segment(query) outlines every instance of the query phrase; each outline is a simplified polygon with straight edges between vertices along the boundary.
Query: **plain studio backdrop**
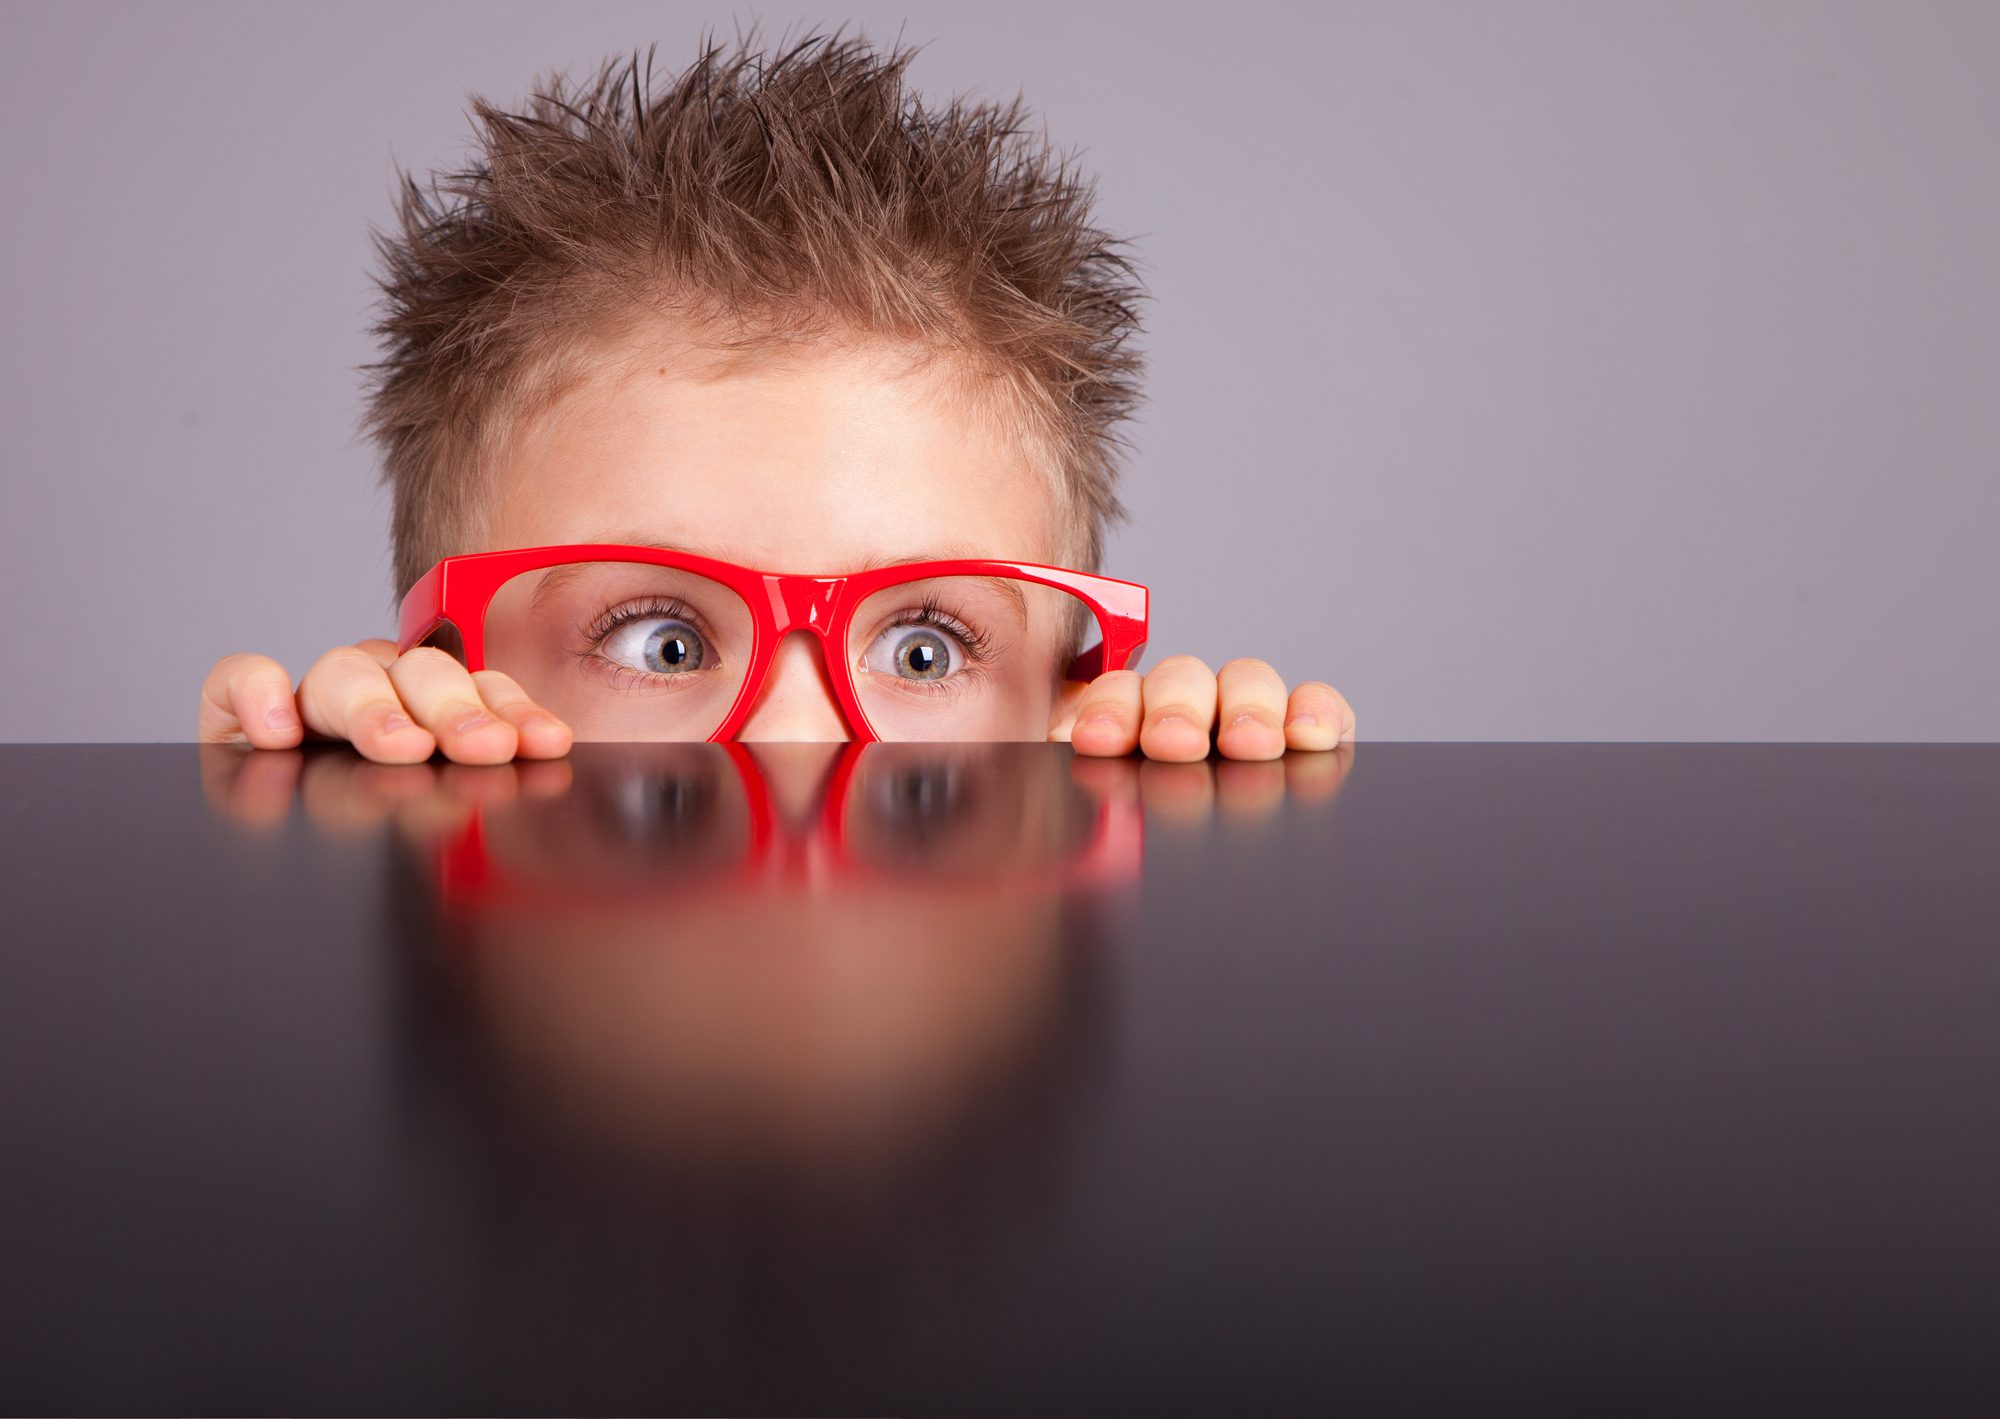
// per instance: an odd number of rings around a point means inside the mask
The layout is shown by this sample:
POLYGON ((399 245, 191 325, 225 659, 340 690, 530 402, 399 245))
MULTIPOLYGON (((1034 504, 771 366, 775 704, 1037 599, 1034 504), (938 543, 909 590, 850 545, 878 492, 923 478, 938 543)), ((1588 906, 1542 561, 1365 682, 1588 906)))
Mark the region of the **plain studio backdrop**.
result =
POLYGON ((385 498, 357 427, 371 303, 367 226, 390 220, 395 162, 423 171, 464 155, 466 94, 518 99, 535 76, 658 43, 662 69, 691 60, 704 29, 846 23, 878 42, 922 42, 912 78, 924 93, 1022 94, 1099 179, 1103 223, 1135 240, 1149 285, 1150 402, 1131 433, 1127 525, 1113 536, 1107 570, 1155 588, 1152 655, 1264 656, 1290 678, 1327 678, 1356 703, 1363 739, 1974 739, 2000 738, 2000 471, 2000 4, 1249 3, 1209 8, 1039 0, 822 9, 657 3, 9 4, 0 10, 0 203, 4 203, 4 575, 0 739, 186 740, 207 666, 233 649, 272 653, 298 676, 331 645, 392 631, 385 498))

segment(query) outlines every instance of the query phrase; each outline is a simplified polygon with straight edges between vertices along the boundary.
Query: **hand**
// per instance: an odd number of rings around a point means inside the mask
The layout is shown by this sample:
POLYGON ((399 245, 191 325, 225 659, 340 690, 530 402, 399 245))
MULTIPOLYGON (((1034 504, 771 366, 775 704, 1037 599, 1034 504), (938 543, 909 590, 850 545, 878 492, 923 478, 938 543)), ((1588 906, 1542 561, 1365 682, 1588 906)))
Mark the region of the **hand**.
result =
POLYGON ((1330 750, 1355 739, 1355 713, 1343 696, 1327 684, 1309 680, 1290 691, 1270 664, 1254 659, 1234 659, 1213 673, 1199 658, 1173 655, 1143 675, 1131 670, 1108 672, 1069 695, 1050 732, 1050 740, 1070 742, 1080 756, 1123 756, 1137 748, 1149 759, 1188 763, 1207 758, 1212 743, 1225 759, 1262 760, 1279 758, 1287 750, 1330 750))
POLYGON ((294 695, 288 672, 272 658, 251 654, 228 655, 213 667, 202 688, 197 737, 200 743, 247 742, 255 748, 286 749, 298 746, 308 730, 320 737, 349 741, 366 759, 390 764, 422 762, 440 748, 448 759, 465 764, 499 764, 518 758, 556 758, 568 753, 574 735, 566 724, 533 702, 513 679, 499 671, 469 672, 445 650, 420 647, 399 656, 392 641, 373 639, 331 650, 310 669, 294 695))

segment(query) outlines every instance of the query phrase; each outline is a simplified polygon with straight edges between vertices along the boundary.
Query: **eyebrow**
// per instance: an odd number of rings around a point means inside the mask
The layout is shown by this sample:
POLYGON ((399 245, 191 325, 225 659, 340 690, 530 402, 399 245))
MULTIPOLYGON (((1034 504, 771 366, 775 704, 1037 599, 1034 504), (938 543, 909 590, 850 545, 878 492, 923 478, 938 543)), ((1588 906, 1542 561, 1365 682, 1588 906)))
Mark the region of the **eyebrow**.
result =
MULTIPOLYGON (((632 532, 612 532, 584 538, 578 545, 617 545, 680 553, 736 564, 733 556, 711 546, 687 542, 671 542, 632 532)), ((849 575, 880 569, 938 561, 999 560, 965 547, 948 547, 900 557, 869 556, 861 561, 849 575)), ((591 563, 573 563, 555 568, 542 578, 531 598, 531 609, 539 609, 544 600, 576 577, 591 563)), ((1008 601, 1023 623, 1028 620, 1026 596, 1021 586, 1010 578, 983 576, 973 578, 987 583, 1008 601)))

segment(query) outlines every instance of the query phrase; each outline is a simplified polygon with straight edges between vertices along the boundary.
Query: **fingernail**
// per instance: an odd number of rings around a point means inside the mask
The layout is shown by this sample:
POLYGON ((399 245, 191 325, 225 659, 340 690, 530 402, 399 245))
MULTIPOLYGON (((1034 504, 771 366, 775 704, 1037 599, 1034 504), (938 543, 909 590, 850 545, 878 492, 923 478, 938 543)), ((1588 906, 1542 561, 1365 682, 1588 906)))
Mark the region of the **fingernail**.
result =
POLYGON ((1255 714, 1251 712, 1243 712, 1235 716, 1231 722, 1231 727, 1235 727, 1247 725, 1259 725, 1264 722, 1255 714))
POLYGON ((384 716, 381 722, 381 730, 387 734, 414 727, 412 720, 402 713, 393 712, 384 716))
POLYGON ((531 714, 524 718, 521 725, 523 729, 542 729, 554 732, 566 731, 567 727, 562 721, 550 715, 544 714, 531 714))
POLYGON ((497 722, 491 716, 481 712, 474 712, 463 716, 451 726, 456 734, 469 734, 497 722))
POLYGON ((1101 710, 1090 713, 1079 722, 1086 725, 1094 725, 1112 728, 1119 727, 1122 723, 1122 716, 1115 711, 1101 710))
POLYGON ((299 722, 295 709, 289 704, 279 704, 271 707, 266 711, 265 722, 270 729, 278 731, 288 731, 297 727, 299 722))
POLYGON ((1168 714, 1160 717, 1156 722, 1156 727, 1163 727, 1171 725, 1185 726, 1191 728, 1195 727, 1193 721, 1183 715, 1177 714, 1168 714))
POLYGON ((1287 722, 1288 726, 1316 726, 1321 722, 1317 716, 1309 712, 1302 712, 1291 717, 1287 722))

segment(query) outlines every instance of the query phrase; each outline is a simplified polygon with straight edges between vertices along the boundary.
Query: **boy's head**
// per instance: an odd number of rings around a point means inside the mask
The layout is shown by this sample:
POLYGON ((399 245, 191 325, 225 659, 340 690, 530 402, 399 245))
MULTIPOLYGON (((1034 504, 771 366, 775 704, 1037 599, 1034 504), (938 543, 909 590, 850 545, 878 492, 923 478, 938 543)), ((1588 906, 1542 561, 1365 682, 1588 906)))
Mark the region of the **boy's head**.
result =
POLYGON ((517 113, 477 100, 477 153, 464 169, 403 191, 400 233, 378 237, 385 299, 368 421, 394 492, 395 575, 400 593, 444 554, 590 540, 662 542, 777 571, 838 572, 887 561, 960 555, 1097 567, 1105 525, 1115 517, 1116 426, 1137 401, 1136 284, 1118 245, 1090 222, 1090 186, 1027 128, 1019 102, 923 108, 902 83, 911 54, 835 37, 814 37, 774 53, 710 47, 682 74, 655 83, 650 60, 607 66, 581 84, 550 78, 517 113))

